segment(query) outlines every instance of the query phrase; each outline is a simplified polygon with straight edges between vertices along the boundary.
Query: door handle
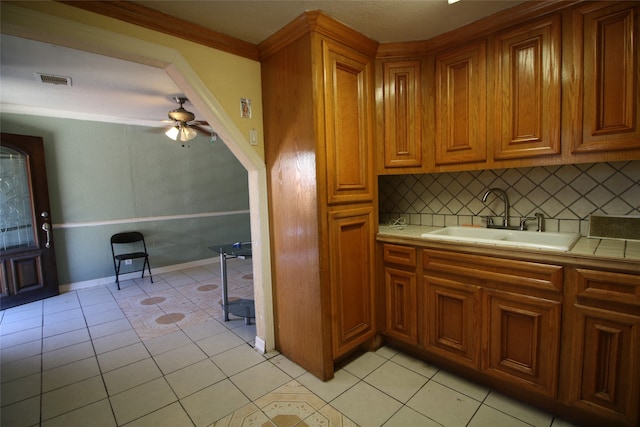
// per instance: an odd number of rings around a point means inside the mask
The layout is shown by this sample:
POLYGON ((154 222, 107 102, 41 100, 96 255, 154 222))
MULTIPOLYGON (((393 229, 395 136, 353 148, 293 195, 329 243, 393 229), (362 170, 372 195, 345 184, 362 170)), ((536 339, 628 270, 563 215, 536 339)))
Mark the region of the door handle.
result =
POLYGON ((46 248, 50 248, 50 244, 51 238, 50 240, 51 227, 49 223, 46 222, 42 224, 42 231, 43 229, 46 233, 46 241, 45 246, 46 248))

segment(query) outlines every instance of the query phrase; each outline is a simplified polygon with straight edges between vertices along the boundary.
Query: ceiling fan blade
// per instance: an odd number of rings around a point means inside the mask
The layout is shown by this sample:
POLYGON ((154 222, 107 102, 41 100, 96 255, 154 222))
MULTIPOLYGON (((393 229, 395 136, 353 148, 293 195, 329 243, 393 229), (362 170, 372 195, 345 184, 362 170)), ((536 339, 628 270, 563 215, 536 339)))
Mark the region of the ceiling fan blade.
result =
POLYGON ((208 122, 204 121, 196 120, 192 121, 187 122, 187 124, 191 126, 196 125, 205 126, 209 126, 208 122))
POLYGON ((201 126, 199 125, 192 125, 190 124, 189 126, 194 129, 201 134, 209 136, 211 136, 212 132, 212 131, 210 128, 201 126))
POLYGON ((163 126, 159 127, 156 126, 152 127, 147 127, 144 132, 156 134, 165 133, 171 126, 163 126))

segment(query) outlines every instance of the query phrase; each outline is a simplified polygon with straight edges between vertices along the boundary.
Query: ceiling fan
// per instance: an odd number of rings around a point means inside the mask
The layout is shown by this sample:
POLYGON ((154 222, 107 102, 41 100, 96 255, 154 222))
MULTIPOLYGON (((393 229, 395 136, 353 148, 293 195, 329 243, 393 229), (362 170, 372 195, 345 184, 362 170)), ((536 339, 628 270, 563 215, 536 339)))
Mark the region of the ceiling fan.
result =
POLYGON ((202 127, 201 125, 208 126, 208 122, 195 121, 195 115, 191 112, 185 109, 182 105, 189 100, 184 97, 176 97, 172 98, 179 104, 179 107, 168 112, 169 120, 175 124, 164 133, 170 138, 175 141, 189 141, 195 138, 199 132, 206 135, 210 135, 212 132, 202 127))

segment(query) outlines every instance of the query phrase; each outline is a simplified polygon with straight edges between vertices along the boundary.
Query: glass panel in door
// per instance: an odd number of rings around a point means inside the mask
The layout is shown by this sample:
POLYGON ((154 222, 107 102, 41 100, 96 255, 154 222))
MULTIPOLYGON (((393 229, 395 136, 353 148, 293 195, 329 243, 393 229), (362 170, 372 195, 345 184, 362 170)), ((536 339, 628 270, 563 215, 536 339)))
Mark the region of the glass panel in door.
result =
POLYGON ((30 193, 29 174, 27 164, 27 157, 23 154, 4 146, 0 146, 0 250, 5 251, 35 247, 33 216, 32 211, 32 202, 30 193))

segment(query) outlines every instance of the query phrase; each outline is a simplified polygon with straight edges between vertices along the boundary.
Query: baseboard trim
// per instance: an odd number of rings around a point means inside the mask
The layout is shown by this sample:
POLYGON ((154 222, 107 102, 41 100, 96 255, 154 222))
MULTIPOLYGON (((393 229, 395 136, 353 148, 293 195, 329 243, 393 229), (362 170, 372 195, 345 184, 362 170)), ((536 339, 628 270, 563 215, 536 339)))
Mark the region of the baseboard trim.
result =
POLYGON ((255 342, 254 349, 255 349, 262 354, 265 354, 266 352, 266 343, 263 339, 258 336, 255 337, 255 342))
MULTIPOLYGON (((112 276, 60 285, 59 288, 59 292, 63 293, 96 287, 115 283, 115 275, 112 276)), ((162 267, 152 268, 152 275, 167 273, 173 271, 196 267, 210 264, 219 263, 219 257, 211 258, 162 267)), ((120 274, 120 280, 122 281, 140 278, 141 272, 130 272, 132 273, 120 274)))

